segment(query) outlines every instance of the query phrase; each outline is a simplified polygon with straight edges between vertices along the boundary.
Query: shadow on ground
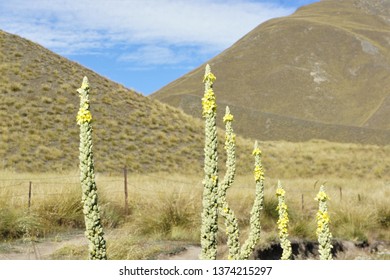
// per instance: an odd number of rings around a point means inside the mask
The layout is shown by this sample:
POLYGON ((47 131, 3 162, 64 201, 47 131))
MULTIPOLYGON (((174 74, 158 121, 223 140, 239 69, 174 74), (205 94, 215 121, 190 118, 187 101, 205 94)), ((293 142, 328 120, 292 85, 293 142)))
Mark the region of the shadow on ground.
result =
MULTIPOLYGON (((370 244, 366 241, 361 242, 357 242, 338 240, 334 240, 333 243, 332 254, 334 259, 390 259, 390 244, 384 243, 386 242, 377 241, 370 244)), ((291 241, 293 259, 299 260, 314 259, 319 259, 318 242, 299 240, 291 241)), ((271 260, 280 260, 282 253, 282 249, 279 243, 271 243, 264 247, 257 249, 254 254, 254 259, 271 260)))

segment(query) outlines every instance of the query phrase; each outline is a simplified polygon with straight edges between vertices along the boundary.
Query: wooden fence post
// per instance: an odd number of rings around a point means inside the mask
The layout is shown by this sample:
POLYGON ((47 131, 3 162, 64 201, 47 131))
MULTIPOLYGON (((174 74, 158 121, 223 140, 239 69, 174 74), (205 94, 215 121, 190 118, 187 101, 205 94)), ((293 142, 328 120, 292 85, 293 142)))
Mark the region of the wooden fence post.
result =
POLYGON ((125 215, 128 215, 128 193, 127 176, 127 169, 125 165, 124 170, 124 185, 125 201, 125 215))
POLYGON ((32 183, 30 180, 29 185, 28 200, 28 209, 30 210, 31 205, 31 201, 32 187, 32 183))
POLYGON ((340 197, 340 201, 342 201, 342 187, 339 187, 340 197))

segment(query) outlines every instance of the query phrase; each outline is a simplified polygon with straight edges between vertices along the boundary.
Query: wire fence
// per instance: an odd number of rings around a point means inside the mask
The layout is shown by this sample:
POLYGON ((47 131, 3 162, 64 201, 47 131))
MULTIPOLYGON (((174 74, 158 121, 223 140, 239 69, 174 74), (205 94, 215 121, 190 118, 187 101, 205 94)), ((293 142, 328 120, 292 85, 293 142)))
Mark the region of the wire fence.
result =
MULTIPOLYGON (((166 194, 169 189, 159 188, 153 188, 158 184, 169 185, 179 189, 180 194, 185 193, 192 193, 202 190, 202 179, 196 180, 189 180, 175 179, 165 176, 161 176, 150 174, 134 174, 129 180, 126 167, 123 168, 123 178, 107 178, 101 179, 97 176, 96 181, 99 190, 109 195, 119 194, 123 194, 124 208, 127 214, 129 206, 128 202, 129 190, 132 194, 139 193, 152 195, 166 194), (136 177, 142 178, 145 182, 141 184, 136 177), (131 181, 136 178, 137 183, 131 181)), ((74 193, 80 187, 79 176, 61 176, 43 177, 21 178, 8 178, 0 179, 0 198, 9 200, 10 199, 20 198, 29 209, 33 202, 33 198, 40 197, 46 197, 61 196, 74 193)), ((311 188, 294 190, 290 188, 287 192, 291 198, 293 195, 295 201, 300 201, 302 212, 306 208, 306 204, 311 204, 313 199, 319 190, 316 181, 311 188)), ((341 186, 337 187, 328 188, 328 192, 334 198, 342 201, 346 196, 341 186)), ((237 190, 254 191, 254 186, 249 184, 243 184, 234 189, 237 190)), ((359 193, 356 198, 357 202, 361 200, 359 193)), ((276 186, 272 186, 271 190, 276 189, 276 186)))
MULTIPOLYGON (((30 208, 35 197, 39 197, 60 196, 74 193, 80 186, 79 176, 52 176, 54 177, 8 178, 0 178, 0 198, 7 199, 23 198, 23 202, 30 208)), ((123 178, 117 178, 99 179, 100 175, 96 176, 96 182, 99 191, 106 192, 110 195, 124 193, 125 209, 127 213, 128 205, 128 199, 129 189, 133 192, 156 194, 166 193, 166 190, 160 189, 152 189, 155 185, 152 181, 157 181, 158 184, 162 184, 176 186, 181 186, 180 193, 190 193, 194 191, 194 187, 200 187, 203 181, 199 180, 198 182, 173 179, 161 176, 146 174, 137 174, 133 177, 147 178, 150 180, 145 184, 136 184, 128 179, 127 167, 123 168, 123 178), (192 188, 186 187, 185 189, 184 186, 192 186, 192 188)))

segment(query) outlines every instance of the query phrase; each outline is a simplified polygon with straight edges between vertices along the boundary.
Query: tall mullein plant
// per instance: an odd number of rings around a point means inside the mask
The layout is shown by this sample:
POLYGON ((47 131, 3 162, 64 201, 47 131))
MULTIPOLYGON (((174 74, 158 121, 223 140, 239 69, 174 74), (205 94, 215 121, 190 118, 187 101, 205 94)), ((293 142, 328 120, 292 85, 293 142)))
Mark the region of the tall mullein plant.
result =
POLYGON ((92 260, 103 260, 107 259, 106 252, 106 243, 104 237, 103 228, 101 224, 101 220, 99 210, 97 189, 95 181, 92 139, 92 125, 91 127, 92 116, 90 111, 89 96, 89 85, 87 77, 84 77, 81 88, 77 90, 80 97, 80 107, 77 116, 77 123, 80 127, 80 144, 79 148, 80 172, 80 178, 82 189, 82 196, 83 210, 86 228, 85 234, 89 241, 89 258, 92 260))
POLYGON ((218 168, 217 139, 216 116, 216 104, 215 95, 212 88, 216 77, 211 72, 210 66, 207 64, 205 71, 204 79, 203 80, 205 87, 204 95, 202 99, 203 118, 205 119, 205 137, 204 160, 204 168, 205 176, 203 182, 204 187, 202 204, 203 206, 201 232, 201 259, 216 259, 217 251, 218 211, 218 195, 217 191, 218 187, 218 168))
POLYGON ((226 231, 227 239, 228 237, 227 243, 229 250, 228 259, 232 260, 235 259, 239 259, 240 255, 239 230, 238 226, 238 222, 226 199, 227 191, 230 187, 234 180, 236 167, 235 152, 235 135, 232 128, 233 116, 230 112, 229 107, 226 107, 226 112, 223 120, 225 124, 225 150, 227 155, 226 166, 226 172, 223 181, 219 184, 218 189, 218 196, 219 212, 224 219, 226 231))
POLYGON ((255 160, 255 164, 254 173, 256 185, 256 189, 255 200, 251 211, 250 224, 250 230, 249 235, 244 244, 240 248, 238 221, 230 207, 226 199, 227 191, 233 183, 235 175, 235 163, 235 135, 232 128, 233 114, 232 116, 229 109, 227 106, 224 119, 226 131, 225 142, 225 149, 227 154, 226 169, 226 173, 223 182, 218 187, 219 212, 224 219, 227 237, 228 238, 227 243, 229 250, 228 259, 233 260, 244 260, 249 258, 260 238, 261 227, 260 222, 260 213, 263 207, 264 181, 264 174, 261 162, 261 152, 256 141, 253 153, 255 160))
POLYGON ((276 191, 276 195, 278 199, 278 204, 277 209, 279 217, 277 222, 279 233, 280 243, 283 251, 281 259, 284 260, 288 260, 292 258, 292 254, 291 243, 288 238, 288 225, 289 221, 288 214, 288 210, 287 206, 285 202, 285 191, 282 186, 280 181, 278 181, 278 187, 276 191))
POLYGON ((253 251, 256 245, 260 239, 261 228, 260 219, 260 213, 263 208, 264 192, 264 172, 261 160, 261 151, 256 140, 254 147, 253 153, 254 159, 254 176, 256 189, 255 192, 255 200, 252 207, 250 221, 250 232, 248 237, 241 249, 240 255, 240 259, 245 260, 249 258, 253 251))
POLYGON ((329 199, 328 195, 325 192, 325 187, 321 185, 320 190, 315 199, 319 204, 319 209, 316 215, 317 224, 317 228, 316 233, 318 238, 320 259, 323 260, 332 260, 332 256, 331 249, 333 248, 332 243, 332 235, 330 231, 329 225, 330 223, 330 219, 327 207, 327 202, 329 199))
POLYGON ((264 174, 261 162, 261 152, 256 143, 253 153, 255 160, 255 164, 256 198, 251 212, 249 236, 244 245, 240 248, 238 222, 226 199, 227 192, 234 180, 236 167, 235 152, 235 135, 232 128, 233 116, 227 106, 225 115, 223 119, 226 128, 225 141, 225 148, 227 156, 226 167, 226 172, 222 181, 218 183, 218 168, 216 116, 216 101, 212 86, 216 78, 211 72, 209 64, 207 65, 204 78, 205 88, 205 93, 202 99, 203 115, 205 119, 205 158, 204 167, 205 175, 204 182, 203 205, 201 235, 201 242, 202 250, 200 258, 205 259, 216 259, 217 247, 216 237, 218 229, 218 212, 224 219, 226 231, 228 240, 227 243, 229 250, 228 259, 248 259, 259 240, 260 236, 260 212, 263 206, 264 174))

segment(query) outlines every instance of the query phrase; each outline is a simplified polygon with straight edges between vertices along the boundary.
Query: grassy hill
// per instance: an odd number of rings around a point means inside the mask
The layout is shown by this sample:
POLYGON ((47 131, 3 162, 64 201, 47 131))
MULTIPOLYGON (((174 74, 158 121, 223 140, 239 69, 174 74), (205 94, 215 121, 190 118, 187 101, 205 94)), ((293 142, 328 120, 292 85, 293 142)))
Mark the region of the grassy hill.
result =
MULTIPOLYGON (((223 105, 230 105, 237 116, 237 131, 244 136, 266 140, 306 141, 315 138, 339 142, 367 143, 385 145, 390 144, 390 55, 390 14, 389 3, 385 1, 345 0, 326 0, 300 8, 291 16, 274 19, 261 24, 225 51, 208 61, 217 77, 215 88, 222 115, 223 105)), ((204 66, 203 65, 154 93, 151 97, 177 107, 194 116, 199 116, 200 105, 196 101, 202 94, 202 78, 204 66)))
MULTIPOLYGON (((79 104, 79 99, 76 89, 80 87, 83 76, 88 76, 91 84, 91 110, 94 118, 93 127, 94 154, 97 172, 110 172, 119 173, 126 164, 130 172, 165 172, 186 174, 191 173, 201 174, 203 167, 203 122, 185 114, 180 110, 141 95, 111 81, 32 42, 0 30, 0 169, 21 172, 65 172, 78 169, 79 128, 76 124, 76 116, 79 104)), ((334 176, 345 178, 359 177, 376 178, 388 178, 390 171, 389 146, 340 144, 323 141, 313 141, 305 143, 289 143, 282 141, 260 143, 264 153, 264 164, 267 176, 276 178, 315 177, 319 179, 334 176)), ((238 173, 250 173, 253 165, 251 153, 253 141, 237 137, 238 173)), ((224 163, 223 131, 219 131, 221 169, 224 163)), ((239 123, 233 123, 234 127, 238 128, 239 123)), ((200 81, 196 87, 203 87, 200 81)), ((237 116, 235 107, 232 112, 237 116)))
POLYGON ((91 109, 94 119, 93 125, 94 131, 93 137, 97 170, 101 172, 120 171, 126 164, 130 171, 149 172, 179 170, 179 168, 193 166, 196 171, 200 171, 202 162, 202 122, 185 115, 179 110, 150 99, 109 80, 34 43, 16 36, 0 31, 0 121, 1 125, 0 158, 0 168, 21 171, 56 171, 76 169, 78 164, 79 127, 75 124, 79 103, 79 98, 76 90, 80 87, 83 76, 88 76, 91 86, 91 109))

